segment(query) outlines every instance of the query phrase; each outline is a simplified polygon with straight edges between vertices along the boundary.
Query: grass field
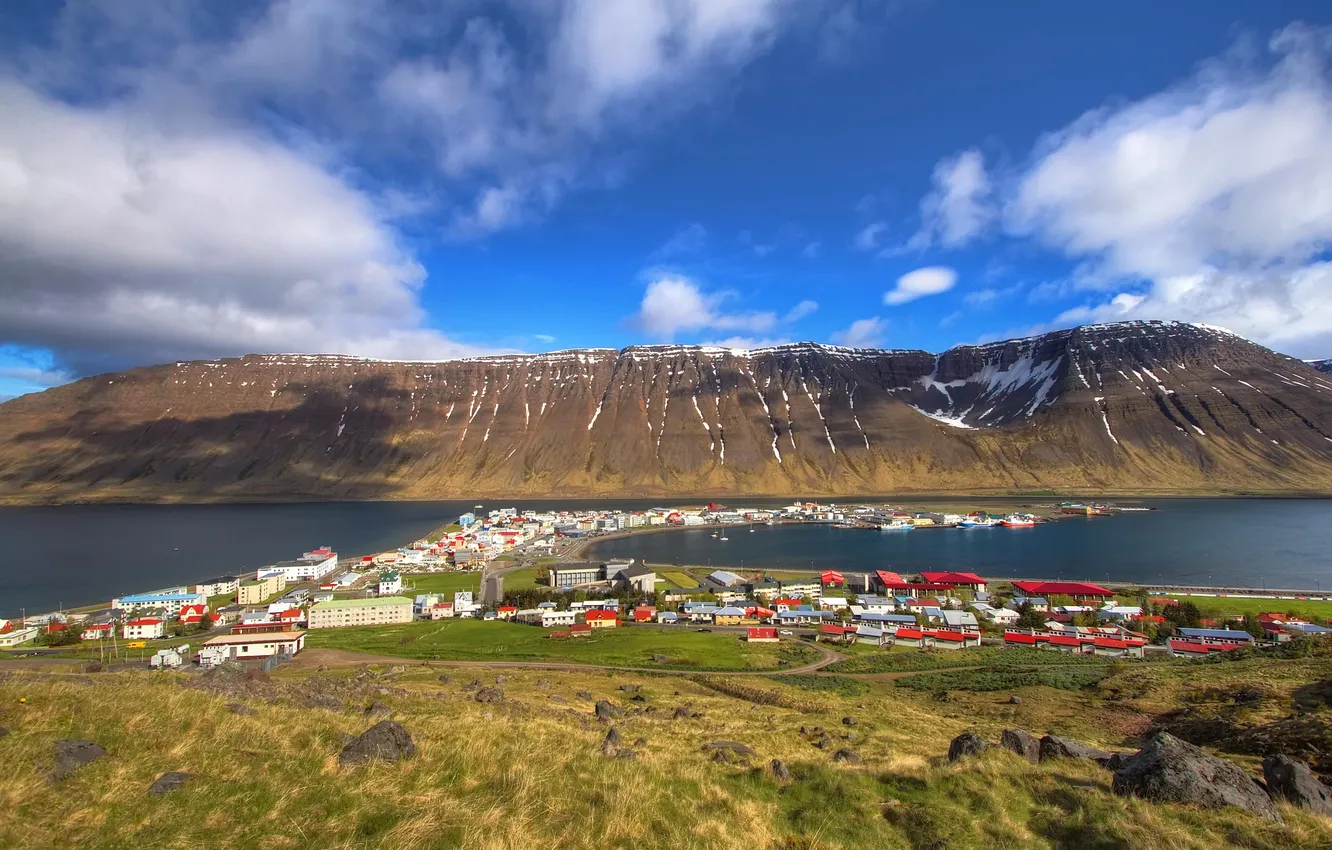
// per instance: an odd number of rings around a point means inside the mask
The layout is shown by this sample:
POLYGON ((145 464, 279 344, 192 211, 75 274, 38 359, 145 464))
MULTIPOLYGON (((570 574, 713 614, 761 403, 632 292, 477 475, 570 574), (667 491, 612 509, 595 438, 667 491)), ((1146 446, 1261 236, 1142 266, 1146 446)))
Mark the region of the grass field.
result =
POLYGON ((698 580, 685 571, 679 570, 661 569, 657 571, 658 575, 670 582, 674 586, 680 588, 690 588, 698 586, 698 580))
POLYGON ((1171 597, 1149 597, 1153 599, 1173 598, 1194 603, 1206 617, 1217 615, 1235 617, 1264 612, 1293 613, 1305 619, 1321 623, 1332 619, 1332 601, 1318 600, 1269 599, 1175 595, 1171 597))
MULTIPOLYGON (((421 594, 430 593, 444 593, 449 594, 459 591, 471 590, 479 596, 483 580, 483 572, 438 572, 436 573, 403 573, 404 593, 408 593, 407 586, 411 586, 411 593, 421 594)), ((535 567, 527 567, 504 575, 504 586, 506 590, 522 589, 536 587, 535 567)))
POLYGON ((747 644, 734 634, 702 633, 676 627, 634 626, 605 630, 586 638, 551 640, 550 631, 531 625, 470 620, 447 620, 390 626, 361 627, 313 630, 307 636, 307 646, 352 650, 417 659, 563 662, 620 666, 726 670, 747 669, 776 669, 783 657, 795 664, 818 659, 817 650, 797 644, 747 644), (653 661, 653 655, 665 656, 669 661, 653 661))
MULTIPOLYGON (((1005 693, 956 693, 943 703, 928 694, 861 680, 780 682, 781 677, 706 677, 754 684, 728 694, 683 677, 532 670, 448 670, 411 664, 395 675, 384 664, 371 671, 278 668, 269 681, 142 673, 67 674, 7 669, 0 679, 0 724, 11 730, 0 750, 0 846, 150 849, 208 846, 236 850, 518 848, 697 848, 701 850, 828 850, 866 847, 965 850, 1018 847, 1039 850, 1332 849, 1329 822, 1282 804, 1283 825, 1264 822, 1233 809, 1210 811, 1115 796, 1110 789, 1110 773, 1087 761, 1062 760, 1034 766, 998 749, 950 765, 944 757, 951 737, 971 729, 993 742, 1007 726, 1061 734, 1104 748, 1127 748, 1158 713, 1192 705, 1226 710, 1224 694, 1236 687, 1261 688, 1262 701, 1245 716, 1257 722, 1286 715, 1301 684, 1326 676, 1328 658, 1290 661, 1265 658, 1222 664, 1130 665, 1091 690, 1074 692, 1038 686, 1020 688, 1023 704, 1010 704, 1005 693), (420 752, 405 762, 342 768, 335 759, 344 739, 373 725, 362 710, 371 700, 384 701, 412 736, 420 752), (110 754, 59 783, 47 782, 54 738, 96 740, 110 754), (602 698, 632 710, 614 724, 635 760, 606 759, 597 752, 608 727, 593 720, 593 702, 602 698), (748 764, 716 764, 703 745, 718 740, 743 742, 758 753, 748 764), (801 729, 819 729, 861 755, 863 764, 838 764, 801 729), (501 672, 505 701, 480 705, 462 684, 473 677, 491 685, 501 672), (195 774, 183 789, 156 798, 145 795, 152 781, 168 770, 195 774), (306 707, 310 694, 334 696, 342 709, 306 707), (778 782, 766 768, 770 759, 781 759, 793 778, 778 782), (620 684, 640 683, 644 703, 630 703, 620 684), (690 717, 671 718, 684 705, 690 717)), ((1257 756, 1228 756, 1254 774, 1257 756)))

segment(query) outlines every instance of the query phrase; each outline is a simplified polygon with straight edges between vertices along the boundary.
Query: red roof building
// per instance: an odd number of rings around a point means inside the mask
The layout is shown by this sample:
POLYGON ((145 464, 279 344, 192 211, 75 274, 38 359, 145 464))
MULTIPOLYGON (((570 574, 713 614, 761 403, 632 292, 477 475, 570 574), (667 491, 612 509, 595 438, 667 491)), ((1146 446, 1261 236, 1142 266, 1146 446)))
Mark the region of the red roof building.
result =
POLYGON ((845 584, 845 580, 844 575, 840 572, 832 570, 826 570, 821 573, 821 583, 826 586, 829 585, 841 585, 845 584))
POLYGON ((1027 596, 1036 597, 1069 596, 1076 600, 1101 600, 1114 598, 1114 592, 1103 587, 1091 583, 1058 581, 1014 581, 1012 586, 1027 596))
POLYGON ((924 582, 932 584, 947 584, 956 587, 967 587, 977 591, 983 591, 987 585, 986 580, 973 573, 967 572, 931 572, 921 572, 921 577, 924 582))
POLYGON ((748 627, 746 638, 748 642, 776 642, 779 640, 776 627, 748 627))

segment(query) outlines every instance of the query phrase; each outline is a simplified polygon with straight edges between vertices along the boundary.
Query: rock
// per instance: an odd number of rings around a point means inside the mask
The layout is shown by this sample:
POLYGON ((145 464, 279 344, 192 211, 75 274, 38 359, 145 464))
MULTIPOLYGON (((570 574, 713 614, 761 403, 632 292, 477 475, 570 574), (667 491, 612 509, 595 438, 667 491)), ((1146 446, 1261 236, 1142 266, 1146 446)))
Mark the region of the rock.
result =
POLYGON ((669 663, 670 657, 662 654, 651 654, 651 660, 656 663, 669 663))
POLYGON ((953 739, 950 745, 948 753, 948 761, 954 762, 963 757, 979 754, 988 748, 988 744, 978 735, 972 732, 965 732, 953 739))
POLYGON ((320 664, 318 668, 318 672, 326 672, 329 670, 328 669, 327 665, 320 664))
POLYGON ((1136 754, 1132 753, 1122 753, 1116 752, 1110 754, 1108 758, 1100 759, 1095 759, 1101 766, 1113 772, 1118 770, 1127 765, 1136 754))
POLYGON ((585 690, 580 690, 575 693, 575 697, 579 699, 587 700, 591 700, 594 698, 592 693, 585 690))
POLYGON ((55 766, 50 778, 54 780, 63 780, 79 768, 108 755, 107 751, 99 745, 91 741, 79 739, 62 739, 54 742, 55 766))
POLYGON ((104 667, 100 662, 89 662, 84 668, 84 673, 98 673, 103 671, 104 667))
POLYGON ((777 759, 773 759, 770 764, 770 770, 774 778, 779 781, 789 781, 791 777, 790 771, 783 762, 777 759))
POLYGON ((362 733, 344 746, 339 756, 339 762, 344 765, 355 764, 374 760, 395 761, 403 760, 415 756, 417 748, 407 730, 400 724, 394 721, 383 720, 362 733))
POLYGON ((462 691, 475 691, 481 687, 481 683, 477 679, 473 679, 462 687, 462 691))
POLYGON ((548 696, 551 701, 564 704, 568 702, 566 698, 560 695, 556 694, 552 694, 548 696))
POLYGON ((1263 760, 1264 776, 1269 794, 1274 798, 1283 799, 1300 808, 1324 816, 1332 816, 1332 789, 1318 779, 1307 764, 1284 755, 1274 755, 1263 760))
POLYGON ((326 709, 336 711, 341 711, 344 707, 343 702, 337 698, 326 694, 309 694, 304 697, 302 701, 305 707, 326 709))
POLYGON ((854 717, 847 716, 842 718, 842 724, 849 727, 851 726, 855 726, 857 722, 854 717))
POLYGON ((730 752, 745 757, 756 756, 757 754, 752 748, 745 744, 733 741, 718 740, 706 743, 703 747, 704 751, 730 752))
POLYGON ((600 700, 595 703, 594 714, 600 720, 609 720, 618 718, 623 716, 623 711, 616 707, 606 700, 600 700))
POLYGON ((691 716, 690 708, 682 706, 677 708, 672 712, 671 719, 678 719, 687 718, 691 716))
POLYGON ((642 689, 642 684, 623 684, 618 687, 618 690, 627 693, 639 693, 642 689))
POLYGON ((646 698, 642 693, 638 693, 630 698, 630 701, 640 703, 646 702, 646 698))
POLYGON ((637 753, 630 749, 623 749, 625 750, 620 750, 615 754, 615 758, 622 760, 637 760, 637 753))
POLYGON ((502 684, 508 682, 508 677, 504 675, 498 675, 494 678, 497 684, 502 684))
POLYGON ((405 673, 405 666, 400 665, 396 665, 389 668, 387 672, 388 675, 399 675, 405 673))
POLYGON ((855 751, 848 748, 840 748, 832 756, 832 761, 837 763, 854 764, 858 764, 862 763, 862 757, 855 751))
POLYGON ((1014 695, 1009 698, 1008 702, 1012 705, 1020 705, 1024 703, 1021 697, 1014 695))
POLYGON ((392 714, 392 710, 389 706, 382 702, 375 700, 370 703, 364 710, 364 714, 367 718, 376 719, 388 719, 392 714))
POLYGON ((389 695, 391 693, 390 689, 384 687, 380 687, 376 691, 378 695, 383 696, 389 695))
POLYGON ((825 736, 814 742, 814 746, 822 750, 828 750, 834 748, 836 745, 835 741, 829 736, 825 736))
POLYGON ((711 761, 715 763, 726 764, 748 764, 748 757, 728 750, 718 750, 713 753, 711 761))
POLYGON ((449 675, 445 674, 440 676, 438 680, 444 684, 451 684, 453 681, 453 677, 449 675))
POLYGON ((192 774, 184 772, 172 771, 162 775, 149 787, 148 796, 158 796, 182 788, 187 781, 193 778, 192 774))
POLYGON ((1088 746, 1072 740, 1050 735, 1046 735, 1039 740, 1039 757, 1041 762, 1051 758, 1081 758, 1093 760, 1100 762, 1111 757, 1111 753, 1088 746))
POLYGON ((1032 764, 1038 764, 1040 760, 1040 744, 1038 739, 1028 731, 1017 729, 1006 729, 1001 733, 1000 746, 1018 755, 1032 764))
POLYGON ((647 739, 644 737, 639 737, 633 742, 633 746, 641 748, 647 745, 647 739))
POLYGON ((10 730, 6 727, 0 727, 0 738, 4 738, 9 734, 10 730))
POLYGON ((479 703, 496 703, 503 702, 505 698, 503 690, 497 687, 491 686, 481 688, 475 693, 474 700, 479 703))
POLYGON ((534 687, 541 688, 546 688, 550 686, 549 681, 544 679, 537 679, 534 683, 534 687))
POLYGON ((1137 796, 1150 801, 1192 804, 1207 809, 1234 806, 1279 823, 1281 818, 1269 796, 1257 782, 1238 766, 1209 754, 1198 747, 1162 732, 1154 735, 1140 752, 1113 775, 1112 788, 1115 793, 1124 796, 1137 796))
POLYGON ((254 716, 258 714, 256 710, 243 704, 235 703, 231 703, 226 706, 227 710, 234 714, 250 716, 254 716))
POLYGON ((612 726, 608 731, 601 745, 600 751, 603 756, 611 756, 615 755, 621 743, 621 737, 616 726, 612 726))

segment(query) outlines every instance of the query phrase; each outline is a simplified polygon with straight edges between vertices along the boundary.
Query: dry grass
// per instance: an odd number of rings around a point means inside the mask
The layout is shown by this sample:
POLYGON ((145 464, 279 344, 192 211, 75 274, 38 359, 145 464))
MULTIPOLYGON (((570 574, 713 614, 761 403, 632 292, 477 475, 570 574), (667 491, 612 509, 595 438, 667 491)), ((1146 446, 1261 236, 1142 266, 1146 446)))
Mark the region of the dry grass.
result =
MULTIPOLYGON (((944 839, 949 849, 990 847, 1101 848, 1332 847, 1327 823, 1285 808, 1286 827, 1268 825, 1238 813, 1198 812, 1119 798, 1109 793, 1109 774, 1090 764, 1062 763, 1033 767, 1003 752, 949 766, 941 757, 953 735, 974 727, 993 740, 1004 725, 1021 724, 1039 733, 1061 725, 1095 743, 1115 745, 1123 735, 1105 728, 1101 696, 1026 688, 1023 705, 1003 707, 997 694, 976 694, 946 703, 881 684, 855 697, 811 692, 767 679, 761 688, 781 694, 780 705, 757 705, 685 679, 590 672, 504 671, 505 704, 478 705, 460 685, 474 676, 485 684, 496 677, 481 670, 450 671, 456 681, 442 685, 439 668, 408 666, 403 674, 354 680, 354 671, 278 673, 271 684, 238 685, 230 695, 183 686, 189 675, 139 673, 78 675, 17 671, 0 679, 0 723, 13 731, 0 741, 0 847, 140 848, 210 846, 233 848, 467 848, 600 847, 744 848, 925 847, 944 839), (347 769, 336 764, 343 737, 368 727, 360 706, 371 698, 388 703, 416 740, 421 753, 408 763, 347 769), (606 759, 596 752, 606 730, 579 691, 635 708, 618 685, 640 683, 651 710, 616 721, 626 746, 644 737, 636 762, 606 759), (59 785, 47 782, 53 738, 95 739, 111 753, 59 785), (865 758, 860 766, 839 766, 797 730, 820 725, 865 758), (760 753, 751 767, 713 763, 701 746, 717 739, 743 741, 760 753), (351 696, 344 711, 301 708, 301 694, 333 678, 351 696), (145 794, 153 779, 171 769, 199 775, 185 789, 156 799, 145 794), (787 763, 796 779, 777 784, 764 769, 772 757, 787 763), (702 717, 671 721, 671 709, 687 704, 702 717), (243 702, 256 715, 230 713, 228 702, 243 702)), ((1165 674, 1143 687, 1144 697, 1168 702, 1179 681, 1165 674)))

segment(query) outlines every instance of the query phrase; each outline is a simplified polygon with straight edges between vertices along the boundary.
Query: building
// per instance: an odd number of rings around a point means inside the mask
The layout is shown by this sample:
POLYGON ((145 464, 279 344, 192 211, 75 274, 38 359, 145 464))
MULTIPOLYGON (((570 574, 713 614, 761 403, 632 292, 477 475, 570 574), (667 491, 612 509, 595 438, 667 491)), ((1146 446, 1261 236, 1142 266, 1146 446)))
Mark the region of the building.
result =
POLYGON ((212 578, 193 587, 194 591, 208 597, 236 593, 239 583, 238 576, 223 576, 212 578))
POLYGON ((325 546, 304 554, 298 559, 279 562, 260 569, 256 574, 256 579, 266 575, 281 574, 286 582, 293 583, 303 581, 318 580, 337 569, 338 561, 337 554, 325 546))
POLYGON ((775 627, 748 627, 746 635, 746 640, 751 643, 758 642, 778 642, 779 638, 775 627))
POLYGON ((413 621, 413 604, 411 599, 399 596, 337 600, 317 604, 311 607, 308 614, 309 629, 351 626, 358 626, 409 623, 413 621))
POLYGON ((207 599, 203 593, 191 592, 184 588, 174 588, 172 589, 132 595, 113 599, 110 607, 115 610, 131 611, 143 608, 161 608, 166 616, 178 616, 182 608, 187 605, 206 605, 207 599))
POLYGON ((206 605, 198 604, 194 605, 187 605, 182 608, 178 616, 179 622, 184 625, 194 625, 200 623, 208 614, 206 605))
POLYGON ((968 589, 974 592, 985 592, 987 588, 987 581, 973 573, 967 572, 921 572, 923 582, 931 584, 948 584, 958 588, 968 589))
POLYGON ((619 571, 616 577, 616 582, 639 593, 648 594, 655 591, 657 580, 657 574, 652 570, 640 564, 631 566, 619 571))
POLYGON ((107 639, 112 636, 114 629, 114 623, 109 622, 100 622, 91 624, 85 627, 81 635, 81 639, 86 641, 107 639))
MULTIPOLYGON (((540 623, 544 628, 565 627, 576 627, 576 612, 569 610, 544 609, 540 611, 540 623)), ((590 628, 597 628, 593 623, 580 624, 590 628)))
POLYGON ((8 632, 0 633, 0 648, 7 648, 21 645, 36 638, 40 630, 36 627, 27 627, 14 629, 8 632))
POLYGON ((742 608, 730 606, 717 609, 713 612, 713 622, 717 625, 739 625, 744 618, 746 611, 742 608))
POLYGON ((1178 631, 1183 638, 1191 642, 1207 644, 1226 644, 1248 646, 1254 643, 1254 637, 1246 631, 1226 629, 1180 628, 1178 631))
POLYGON ((586 623, 594 629, 609 628, 614 628, 618 626, 618 613, 614 611, 602 610, 589 610, 584 613, 584 619, 586 623))
POLYGON ((548 569, 548 582, 550 587, 570 587, 602 581, 605 575, 604 565, 600 563, 577 562, 551 565, 548 569))
POLYGON ((270 597, 284 590, 287 583, 285 577, 280 573, 267 576, 265 578, 243 581, 239 583, 237 591, 237 604, 242 605, 257 605, 262 603, 270 597))
POLYGON ((221 656, 222 660, 236 660, 259 659, 279 655, 294 655, 303 649, 306 632, 298 630, 256 634, 230 634, 213 637, 203 643, 203 647, 215 656, 221 656))
POLYGON ((122 637, 128 640, 134 640, 155 639, 163 637, 165 630, 165 624, 161 619, 145 617, 133 619, 126 621, 122 628, 122 637))
POLYGON ((970 611, 942 610, 941 615, 944 624, 953 630, 971 632, 979 631, 979 625, 975 615, 970 611))
POLYGON ((1114 592, 1098 585, 1082 582, 1054 581, 1016 581, 1011 584, 1015 590, 1027 597, 1069 596, 1076 604, 1099 604, 1114 598, 1114 592))
POLYGON ((377 590, 378 596, 391 596, 399 594, 402 589, 402 583, 400 574, 392 570, 388 570, 380 573, 378 579, 377 590))

